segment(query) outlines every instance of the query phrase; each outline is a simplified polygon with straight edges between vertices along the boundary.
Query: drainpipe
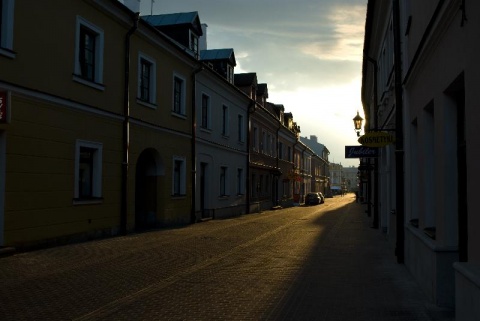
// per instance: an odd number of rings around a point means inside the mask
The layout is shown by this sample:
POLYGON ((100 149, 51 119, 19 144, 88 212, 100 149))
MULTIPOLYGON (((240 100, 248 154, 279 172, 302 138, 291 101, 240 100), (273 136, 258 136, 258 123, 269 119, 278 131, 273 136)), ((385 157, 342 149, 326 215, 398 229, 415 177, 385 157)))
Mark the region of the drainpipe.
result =
POLYGON ((128 178, 129 156, 129 139, 130 111, 130 84, 129 80, 130 72, 130 39, 131 37, 138 27, 139 13, 137 12, 133 17, 133 25, 127 33, 125 39, 125 44, 124 81, 124 107, 123 114, 124 118, 123 123, 123 129, 122 133, 123 137, 123 150, 122 175, 121 209, 120 232, 123 236, 127 234, 128 197, 128 178))
POLYGON ((191 191, 192 195, 191 208, 190 221, 192 224, 197 221, 196 214, 196 161, 197 160, 196 155, 196 103, 196 75, 205 69, 201 66, 192 72, 192 103, 191 107, 192 119, 192 124, 191 128, 192 132, 191 151, 191 177, 192 183, 191 191))
POLYGON ((247 143, 247 147, 246 182, 246 203, 247 208, 246 209, 246 213, 249 214, 250 212, 251 192, 250 169, 251 147, 251 116, 255 113, 256 109, 256 105, 254 101, 255 100, 251 100, 247 108, 247 118, 248 126, 247 143))
POLYGON ((396 109, 395 113, 396 123, 396 148, 395 152, 396 168, 396 244, 395 255, 396 253, 398 263, 404 263, 404 253, 405 249, 404 244, 405 239, 404 224, 404 157, 403 134, 403 93, 402 84, 401 51, 400 26, 400 17, 399 0, 393 0, 393 21, 394 43, 394 62, 395 84, 395 101, 396 109))
MULTIPOLYGON (((379 207, 379 173, 378 175, 379 167, 378 158, 373 159, 374 165, 374 169, 373 167, 374 172, 374 176, 373 181, 374 185, 373 198, 374 196, 373 209, 373 219, 372 228, 378 229, 379 225, 379 215, 378 211, 379 207)), ((374 65, 374 106, 373 104, 374 112, 374 126, 375 130, 378 130, 378 90, 377 86, 378 66, 377 61, 367 56, 366 57, 367 61, 368 61, 374 65)), ((370 205, 371 200, 369 200, 370 205)))
MULTIPOLYGON (((282 124, 283 123, 279 122, 279 126, 276 133, 276 143, 277 147, 276 152, 276 167, 280 172, 279 163, 279 134, 281 127, 282 129, 282 124)), ((279 204, 279 180, 277 175, 276 181, 275 188, 276 186, 275 197, 275 205, 278 206, 279 204)))

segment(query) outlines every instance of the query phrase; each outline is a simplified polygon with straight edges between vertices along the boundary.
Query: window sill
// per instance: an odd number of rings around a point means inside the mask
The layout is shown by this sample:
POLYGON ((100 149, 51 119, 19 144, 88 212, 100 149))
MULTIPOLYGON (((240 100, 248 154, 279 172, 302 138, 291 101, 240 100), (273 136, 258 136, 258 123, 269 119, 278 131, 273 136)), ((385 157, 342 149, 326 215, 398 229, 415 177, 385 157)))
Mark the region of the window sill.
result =
POLYGON ((182 199, 186 199, 186 195, 184 194, 173 194, 175 195, 171 195, 172 199, 178 199, 178 200, 182 199))
POLYGON ((136 102, 140 105, 144 106, 148 108, 156 110, 157 109, 157 105, 153 103, 143 100, 139 98, 137 98, 136 102))
POLYGON ((217 198, 220 200, 226 200, 230 198, 230 195, 221 195, 217 198))
POLYGON ((426 227, 428 228, 424 228, 424 233, 429 237, 434 240, 436 239, 436 227, 426 227))
POLYGON ((104 199, 100 197, 96 198, 74 198, 72 203, 74 204, 72 205, 87 205, 102 204, 104 199))
POLYGON ((78 83, 91 87, 100 91, 104 91, 105 90, 105 86, 104 85, 99 83, 93 82, 82 77, 74 74, 73 76, 73 80, 78 83))
POLYGON ((0 48, 0 55, 4 56, 8 58, 15 59, 16 57, 16 53, 13 51, 7 48, 0 48))
POLYGON ((185 119, 188 117, 184 114, 180 114, 174 111, 173 110, 171 114, 173 114, 171 115, 176 117, 178 118, 185 119))
POLYGON ((411 218, 410 223, 413 227, 418 228, 419 226, 419 220, 417 219, 412 219, 411 218))
POLYGON ((212 130, 206 127, 200 127, 200 129, 201 131, 206 133, 211 134, 212 130))

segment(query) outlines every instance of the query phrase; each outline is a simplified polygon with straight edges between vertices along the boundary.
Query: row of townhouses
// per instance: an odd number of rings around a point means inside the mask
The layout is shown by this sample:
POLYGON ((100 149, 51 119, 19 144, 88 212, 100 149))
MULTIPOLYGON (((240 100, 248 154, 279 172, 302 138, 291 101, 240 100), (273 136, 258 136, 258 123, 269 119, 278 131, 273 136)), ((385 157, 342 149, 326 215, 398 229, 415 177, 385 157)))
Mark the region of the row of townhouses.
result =
POLYGON ((428 1, 396 0, 390 1, 368 0, 363 63, 362 98, 366 120, 365 131, 384 131, 395 136, 395 143, 382 148, 378 159, 362 159, 362 176, 373 183, 372 194, 374 224, 391 240, 397 260, 405 265, 427 295, 439 306, 455 309, 456 321, 480 320, 480 234, 475 231, 480 225, 480 217, 475 200, 479 191, 480 168, 478 164, 480 128, 476 120, 480 115, 479 103, 480 65, 480 2, 471 0, 434 0, 428 1))
POLYGON ((206 44, 206 25, 202 24, 197 12, 143 16, 116 0, 21 1, 0 0, 0 247, 29 248, 128 233, 149 228, 192 223, 206 219, 227 217, 300 203, 304 194, 311 191, 325 192, 329 187, 328 149, 316 153, 300 140, 300 127, 282 105, 268 102, 268 85, 258 82, 256 72, 236 74, 234 49, 207 49, 206 44))

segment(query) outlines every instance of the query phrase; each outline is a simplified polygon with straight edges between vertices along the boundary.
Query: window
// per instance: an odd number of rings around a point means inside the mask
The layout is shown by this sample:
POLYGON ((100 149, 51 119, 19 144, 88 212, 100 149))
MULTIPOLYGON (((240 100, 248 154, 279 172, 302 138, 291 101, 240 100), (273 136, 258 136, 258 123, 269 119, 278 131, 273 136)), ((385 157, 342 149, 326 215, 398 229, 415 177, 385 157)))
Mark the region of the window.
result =
POLYGON ((13 41, 14 13, 14 6, 15 0, 0 0, 0 54, 12 58, 16 57, 13 51, 13 41))
POLYGON ((210 97, 204 94, 202 94, 202 99, 201 118, 201 127, 207 129, 211 128, 210 127, 210 97))
POLYGON ((256 175, 254 174, 252 174, 251 179, 251 197, 253 197, 257 195, 257 188, 256 175))
POLYGON ((238 126, 237 130, 238 134, 238 141, 240 142, 244 142, 244 130, 243 115, 238 115, 238 121, 237 126, 238 126))
POLYGON ((180 115, 185 115, 185 81, 181 78, 177 76, 174 76, 173 91, 173 112, 180 115))
POLYGON ((181 157, 174 157, 173 162, 173 174, 172 191, 172 195, 177 196, 184 196, 186 193, 186 163, 185 158, 181 157))
POLYGON ((222 135, 224 136, 228 136, 229 132, 228 119, 229 119, 228 112, 228 107, 224 105, 223 104, 222 113, 222 135))
POLYGON ((232 65, 228 64, 227 65, 227 80, 228 82, 233 84, 234 82, 234 67, 232 65))
POLYGON ((142 101, 153 105, 156 101, 156 64, 154 60, 149 58, 144 55, 140 53, 138 61, 138 72, 139 76, 138 85, 138 99, 142 101))
POLYGON ((75 60, 74 80, 91 86, 103 90, 103 86, 99 84, 103 83, 103 55, 104 39, 103 30, 90 23, 81 17, 77 17, 76 39, 75 60))
POLYGON ((242 195, 243 193, 243 169, 239 168, 237 170, 237 195, 242 195))
POLYGON ((198 36, 191 31, 190 32, 190 50, 194 53, 195 57, 198 57, 198 36))
POLYGON ((76 140, 75 165, 75 181, 74 198, 80 200, 85 200, 98 198, 102 197, 101 191, 102 189, 102 143, 89 142, 81 140, 76 140))
POLYGON ((253 127, 252 144, 254 150, 258 150, 258 129, 257 127, 253 127))
POLYGON ((284 154, 283 146, 284 146, 282 142, 279 142, 278 145, 278 158, 280 159, 284 159, 284 155, 283 152, 284 154))
POLYGON ((260 146, 260 150, 263 154, 265 152, 266 144, 266 134, 263 130, 262 135, 262 141, 259 143, 261 144, 260 146))
POLYGON ((227 167, 222 166, 220 169, 220 196, 225 196, 227 195, 226 191, 227 181, 227 167))

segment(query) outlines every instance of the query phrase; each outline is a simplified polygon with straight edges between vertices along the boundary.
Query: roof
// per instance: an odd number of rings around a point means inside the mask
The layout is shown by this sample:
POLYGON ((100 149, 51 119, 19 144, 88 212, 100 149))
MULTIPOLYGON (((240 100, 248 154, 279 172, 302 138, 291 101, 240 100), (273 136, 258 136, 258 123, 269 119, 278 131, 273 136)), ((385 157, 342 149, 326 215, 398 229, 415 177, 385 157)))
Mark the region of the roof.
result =
MULTIPOLYGON (((148 15, 142 16, 142 19, 146 21, 152 25, 156 27, 161 27, 179 25, 184 25, 188 24, 200 26, 200 21, 199 16, 197 10, 192 12, 177 13, 154 15, 148 15)), ((200 28, 200 32, 202 32, 201 27, 200 28)))
POLYGON ((235 54, 234 56, 234 51, 231 47, 226 49, 216 49, 202 50, 200 53, 200 60, 210 61, 217 60, 231 60, 234 66, 235 64, 236 66, 235 54))
POLYGON ((248 86, 257 85, 257 78, 256 73, 252 72, 254 73, 248 73, 234 74, 234 84, 237 86, 248 86))
POLYGON ((266 83, 260 83, 262 84, 258 84, 257 90, 257 94, 260 95, 264 95, 267 99, 268 97, 268 87, 266 83))

